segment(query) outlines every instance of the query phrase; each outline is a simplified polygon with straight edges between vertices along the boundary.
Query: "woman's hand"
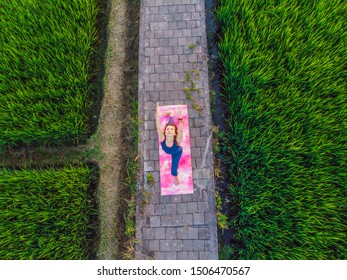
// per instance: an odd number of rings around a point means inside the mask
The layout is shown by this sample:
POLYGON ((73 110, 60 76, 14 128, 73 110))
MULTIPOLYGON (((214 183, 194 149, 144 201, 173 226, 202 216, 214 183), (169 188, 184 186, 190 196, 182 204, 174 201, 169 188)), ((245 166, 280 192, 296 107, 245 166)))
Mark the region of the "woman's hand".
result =
POLYGON ((159 116, 159 102, 157 102, 156 111, 156 116, 159 116))
POLYGON ((179 106, 178 113, 178 118, 181 119, 182 119, 182 114, 181 109, 179 106))

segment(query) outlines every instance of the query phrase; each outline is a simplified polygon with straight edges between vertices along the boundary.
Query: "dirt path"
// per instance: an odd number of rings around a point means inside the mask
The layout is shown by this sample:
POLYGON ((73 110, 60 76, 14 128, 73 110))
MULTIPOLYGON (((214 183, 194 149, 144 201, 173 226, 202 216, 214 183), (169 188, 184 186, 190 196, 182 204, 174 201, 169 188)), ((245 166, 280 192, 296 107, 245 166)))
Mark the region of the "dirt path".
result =
POLYGON ((110 17, 108 29, 108 48, 106 52, 106 68, 104 80, 104 95, 100 113, 98 130, 93 137, 95 147, 100 148, 100 155, 97 160, 100 168, 100 177, 98 194, 100 219, 100 242, 98 252, 98 259, 118 259, 122 258, 124 231, 123 213, 126 208, 127 191, 122 183, 127 173, 125 164, 129 153, 129 149, 134 149, 134 143, 130 143, 128 127, 133 113, 131 107, 132 102, 130 96, 137 96, 137 72, 138 64, 137 60, 138 46, 138 5, 125 0, 110 0, 110 17))

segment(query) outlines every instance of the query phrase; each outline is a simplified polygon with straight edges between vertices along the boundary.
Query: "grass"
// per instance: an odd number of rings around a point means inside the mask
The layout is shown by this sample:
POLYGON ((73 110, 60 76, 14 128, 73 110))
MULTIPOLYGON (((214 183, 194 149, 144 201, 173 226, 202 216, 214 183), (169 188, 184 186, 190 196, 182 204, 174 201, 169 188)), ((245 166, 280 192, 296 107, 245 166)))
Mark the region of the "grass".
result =
MULTIPOLYGON (((127 175, 122 183, 126 188, 128 199, 126 200, 127 204, 127 208, 124 215, 125 229, 124 235, 126 240, 124 248, 122 254, 122 259, 130 260, 135 258, 136 228, 136 207, 137 199, 136 201, 137 189, 137 175, 139 171, 138 154, 138 149, 137 149, 139 133, 138 134, 139 122, 137 117, 138 115, 138 100, 131 98, 131 123, 128 128, 129 138, 129 142, 132 143, 131 148, 129 152, 126 167, 127 175)), ((150 185, 154 184, 154 179, 152 174, 147 174, 147 181, 150 185)))
POLYGON ((137 179, 137 175, 139 168, 137 160, 133 160, 134 154, 133 154, 128 158, 126 167, 127 169, 127 176, 123 183, 128 189, 129 193, 129 198, 130 199, 126 200, 127 204, 127 208, 124 215, 125 229, 124 237, 126 239, 124 248, 122 252, 122 259, 130 260, 135 258, 135 253, 136 231, 136 193, 137 179))
POLYGON ((198 112, 200 116, 201 114, 203 109, 198 103, 193 95, 194 95, 199 98, 201 94, 201 89, 197 87, 196 86, 195 81, 201 80, 200 79, 200 71, 199 69, 196 69, 192 70, 187 70, 185 76, 185 80, 180 80, 181 83, 185 84, 189 84, 189 86, 184 86, 182 90, 186 94, 186 98, 192 102, 192 108, 198 112))
POLYGON ((79 1, 48 0, 38 1, 34 0, 18 1, 2 0, 0 6, 0 27, 1 31, 0 40, 0 100, 0 148, 28 145, 63 145, 78 144, 84 141, 89 133, 89 126, 88 113, 92 105, 92 91, 90 81, 94 72, 90 69, 90 59, 94 51, 93 47, 96 42, 97 34, 96 30, 97 0, 79 1))
POLYGON ((233 258, 246 259, 347 259, 347 191, 346 178, 347 146, 346 67, 347 55, 345 48, 347 41, 347 7, 344 1, 269 1, 221 0, 216 13, 221 29, 219 48, 220 59, 223 66, 223 97, 226 110, 227 129, 222 138, 224 162, 229 168, 232 208, 238 213, 230 220, 235 232, 235 238, 243 245, 233 248, 233 258))
MULTIPOLYGON (((121 19, 125 1, 74 0, 70 1, 26 1, 22 3, 5 0, 0 3, 0 26, 7 34, 1 33, 0 40, 5 43, 0 46, 0 132, 0 168, 6 166, 12 169, 28 166, 40 167, 93 161, 100 165, 100 177, 113 167, 107 160, 111 157, 103 152, 106 144, 111 145, 115 138, 108 137, 103 142, 100 131, 106 130, 100 119, 109 114, 107 111, 100 112, 106 90, 105 78, 108 61, 112 61, 110 54, 123 47, 116 48, 111 36, 124 36, 109 17, 112 11, 120 15, 116 22, 126 25, 127 32, 133 36, 127 36, 126 44, 132 46, 127 48, 127 64, 125 68, 121 61, 117 61, 118 67, 122 67, 125 78, 120 82, 127 93, 118 93, 112 89, 113 93, 128 95, 129 91, 137 93, 137 64, 130 65, 138 50, 136 42, 138 25, 134 11, 139 9, 139 0, 126 6, 128 24, 121 19), (97 133, 85 143, 90 131, 95 129, 97 133), (113 25, 114 35, 109 32, 113 25), (101 128, 89 127, 101 125, 101 128)), ((130 118, 132 125, 125 128, 119 136, 129 138, 133 148, 123 162, 127 161, 127 168, 121 192, 115 197, 108 196, 106 214, 99 212, 100 225, 97 237, 100 247, 97 253, 99 258, 134 258, 135 228, 135 201, 137 162, 136 156, 137 146, 137 103, 126 100, 122 106, 129 108, 135 106, 130 118), (107 215, 108 233, 103 231, 104 219, 107 215), (111 208, 114 203, 123 211, 112 212, 111 208), (118 217, 127 226, 124 234, 124 224, 118 224, 118 217), (104 239, 117 241, 113 243, 105 243, 104 239)), ((66 258, 82 259, 87 257, 77 253, 66 258)), ((103 193, 102 184, 99 184, 99 193, 103 193)), ((39 255, 35 251, 35 258, 46 258, 39 255)), ((58 258, 61 252, 57 252, 52 258, 58 258)), ((104 202, 98 197, 100 205, 104 202)))
POLYGON ((90 190, 91 184, 95 184, 95 177, 92 169, 85 165, 80 164, 79 166, 67 166, 60 168, 53 167, 37 170, 26 168, 15 170, 4 168, 0 169, 0 259, 15 259, 20 260, 43 259, 54 260, 58 259, 75 260, 93 258, 90 243, 95 230, 90 218, 96 214, 94 208, 94 199, 90 190))

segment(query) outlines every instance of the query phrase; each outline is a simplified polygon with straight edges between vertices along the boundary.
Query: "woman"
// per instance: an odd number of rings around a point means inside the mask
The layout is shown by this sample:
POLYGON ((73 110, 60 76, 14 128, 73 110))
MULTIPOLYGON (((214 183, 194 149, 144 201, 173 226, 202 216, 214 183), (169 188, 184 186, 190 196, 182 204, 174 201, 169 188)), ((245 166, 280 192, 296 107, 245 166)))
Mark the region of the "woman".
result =
POLYGON ((182 148, 180 145, 183 137, 182 128, 182 118, 181 109, 179 109, 178 116, 178 128, 174 123, 173 116, 174 112, 173 110, 167 111, 169 112, 164 113, 164 116, 169 116, 169 120, 165 127, 164 131, 162 131, 160 123, 159 106, 157 102, 156 113, 156 124, 158 136, 162 148, 166 153, 171 155, 172 161, 171 170, 171 174, 175 179, 175 184, 178 185, 180 181, 178 175, 178 166, 180 159, 182 155, 182 148))

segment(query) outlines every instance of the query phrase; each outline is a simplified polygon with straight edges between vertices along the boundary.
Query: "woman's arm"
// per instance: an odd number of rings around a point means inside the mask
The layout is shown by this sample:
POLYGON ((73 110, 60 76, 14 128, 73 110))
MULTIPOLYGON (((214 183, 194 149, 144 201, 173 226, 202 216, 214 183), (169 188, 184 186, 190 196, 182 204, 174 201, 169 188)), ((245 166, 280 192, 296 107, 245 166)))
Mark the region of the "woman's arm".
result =
POLYGON ((176 139, 178 144, 180 144, 183 138, 182 121, 182 115, 181 110, 179 107, 178 116, 178 128, 177 137, 176 139))
POLYGON ((159 113, 159 103, 157 103, 156 112, 156 125, 158 136, 160 142, 164 141, 165 137, 161 127, 159 113))

